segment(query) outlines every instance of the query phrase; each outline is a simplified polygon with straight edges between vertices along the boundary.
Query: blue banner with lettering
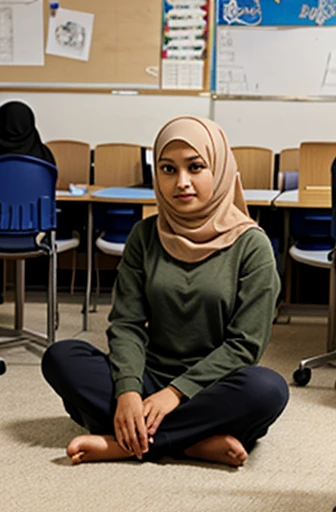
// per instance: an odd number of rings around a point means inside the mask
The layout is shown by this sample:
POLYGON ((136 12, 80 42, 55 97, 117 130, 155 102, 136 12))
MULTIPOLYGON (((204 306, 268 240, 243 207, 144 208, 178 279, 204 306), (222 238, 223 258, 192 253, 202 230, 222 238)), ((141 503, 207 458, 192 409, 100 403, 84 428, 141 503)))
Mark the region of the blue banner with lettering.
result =
POLYGON ((218 25, 255 26, 325 26, 336 25, 336 0, 217 0, 216 19, 218 25))

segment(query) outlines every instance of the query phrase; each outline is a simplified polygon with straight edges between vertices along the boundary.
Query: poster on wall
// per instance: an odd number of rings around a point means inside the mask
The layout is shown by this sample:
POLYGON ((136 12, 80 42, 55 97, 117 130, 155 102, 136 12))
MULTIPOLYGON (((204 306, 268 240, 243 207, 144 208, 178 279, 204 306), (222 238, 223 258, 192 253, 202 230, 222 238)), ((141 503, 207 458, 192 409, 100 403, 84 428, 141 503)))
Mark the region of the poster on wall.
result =
POLYGON ((9 66, 44 66, 43 30, 43 4, 42 0, 36 0, 32 1, 26 0, 0 0, 0 65, 9 66))
POLYGON ((163 5, 163 32, 161 58, 161 89, 194 90, 202 90, 204 87, 204 69, 207 56, 209 0, 164 0, 163 5))
POLYGON ((69 58, 88 61, 92 38, 94 14, 59 8, 55 16, 49 17, 49 26, 46 53, 69 58))
POLYGON ((247 27, 260 26, 325 26, 336 25, 336 0, 217 0, 216 19, 216 24, 219 25, 243 26, 247 27))

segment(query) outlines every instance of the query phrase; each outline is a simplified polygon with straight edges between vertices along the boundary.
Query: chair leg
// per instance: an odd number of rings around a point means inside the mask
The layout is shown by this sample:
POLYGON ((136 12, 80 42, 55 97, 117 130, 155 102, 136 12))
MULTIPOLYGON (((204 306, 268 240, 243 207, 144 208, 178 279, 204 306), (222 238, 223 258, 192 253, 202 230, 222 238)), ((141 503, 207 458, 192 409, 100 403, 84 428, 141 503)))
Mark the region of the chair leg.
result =
POLYGON ((305 368, 315 368, 329 362, 334 361, 336 360, 336 350, 332 351, 324 354, 301 360, 299 367, 301 371, 305 368))
MULTIPOLYGON (((313 368, 322 365, 331 361, 336 360, 336 342, 335 321, 336 310, 335 312, 336 304, 336 283, 335 260, 333 260, 330 272, 329 300, 328 319, 328 327, 327 336, 326 353, 301 360, 299 366, 298 372, 299 377, 301 372, 302 376, 305 368, 313 368)), ((306 383, 304 379, 304 385, 306 383)), ((308 382, 310 377, 309 377, 307 381, 308 382)), ((295 373, 294 378, 295 380, 295 373)))
POLYGON ((3 271, 2 288, 2 292, 3 302, 6 302, 6 298, 7 280, 7 260, 3 259, 5 260, 2 260, 3 264, 3 271))
POLYGON ((329 298, 328 321, 327 349, 328 353, 336 350, 336 328, 335 330, 336 325, 336 321, 335 317, 336 313, 335 309, 336 307, 336 281, 335 262, 333 259, 330 271, 329 286, 329 298))
POLYGON ((293 264, 290 255, 287 253, 285 256, 285 301, 286 305, 291 303, 292 288, 292 270, 293 264))
POLYGON ((72 274, 71 279, 70 294, 73 295, 74 295, 74 290, 76 273, 77 255, 77 251, 75 248, 72 253, 72 274))
POLYGON ((98 300, 100 293, 100 280, 99 261, 99 257, 97 253, 95 255, 95 265, 96 283, 96 294, 95 303, 96 301, 95 307, 95 311, 96 311, 98 300))
POLYGON ((93 233, 93 215, 92 204, 88 203, 88 214, 87 237, 87 282, 86 287, 85 300, 83 310, 83 331, 88 331, 88 316, 90 304, 91 294, 92 267, 92 257, 93 243, 92 239, 93 233))
POLYGON ((51 344, 55 342, 55 335, 57 320, 56 304, 57 300, 57 277, 56 273, 57 267, 57 257, 55 239, 55 235, 54 231, 51 235, 51 249, 49 257, 49 265, 48 288, 48 295, 47 318, 48 316, 47 325, 47 332, 48 344, 51 344))
POLYGON ((16 289, 15 310, 15 330, 19 331, 23 331, 24 319, 24 312, 25 290, 25 260, 21 259, 16 260, 16 268, 15 285, 16 289))

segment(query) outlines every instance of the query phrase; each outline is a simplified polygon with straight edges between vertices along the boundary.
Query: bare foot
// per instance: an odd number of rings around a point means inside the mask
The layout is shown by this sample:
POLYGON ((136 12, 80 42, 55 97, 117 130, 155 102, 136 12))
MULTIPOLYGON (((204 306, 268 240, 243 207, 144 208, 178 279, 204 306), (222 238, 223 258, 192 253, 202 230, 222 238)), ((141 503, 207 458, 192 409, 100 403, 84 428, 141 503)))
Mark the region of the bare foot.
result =
POLYGON ((248 455, 242 444, 235 437, 228 435, 218 435, 206 439, 192 446, 185 450, 185 454, 189 457, 195 458, 227 464, 236 467, 243 465, 244 461, 247 459, 248 455))
POLYGON ((82 435, 73 439, 70 443, 67 449, 67 453, 74 464, 78 464, 82 462, 112 460, 120 460, 129 458, 135 455, 126 451, 121 448, 113 436, 105 435, 82 435))

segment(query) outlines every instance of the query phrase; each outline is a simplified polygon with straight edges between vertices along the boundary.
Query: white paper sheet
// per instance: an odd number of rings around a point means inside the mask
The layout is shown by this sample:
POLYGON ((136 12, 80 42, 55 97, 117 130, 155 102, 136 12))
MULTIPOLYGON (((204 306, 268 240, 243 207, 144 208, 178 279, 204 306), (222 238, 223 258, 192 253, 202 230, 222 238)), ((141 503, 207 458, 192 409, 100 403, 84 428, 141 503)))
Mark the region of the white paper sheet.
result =
POLYGON ((46 53, 80 60, 87 61, 89 57, 93 28, 94 15, 93 14, 60 8, 57 11, 56 16, 50 17, 49 22, 48 36, 46 53))
POLYGON ((6 2, 0 0, 0 65, 10 66, 11 65, 44 65, 43 30, 43 0, 22 0, 20 3, 16 1, 6 0, 6 2))
POLYGON ((162 59, 162 89, 169 89, 194 90, 201 90, 203 86, 203 82, 204 60, 178 60, 162 59))

